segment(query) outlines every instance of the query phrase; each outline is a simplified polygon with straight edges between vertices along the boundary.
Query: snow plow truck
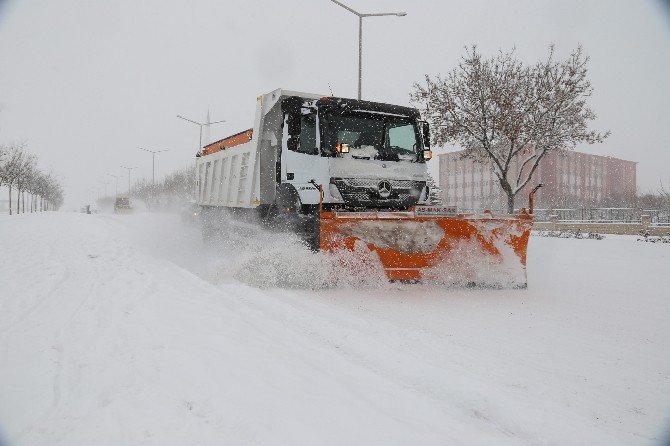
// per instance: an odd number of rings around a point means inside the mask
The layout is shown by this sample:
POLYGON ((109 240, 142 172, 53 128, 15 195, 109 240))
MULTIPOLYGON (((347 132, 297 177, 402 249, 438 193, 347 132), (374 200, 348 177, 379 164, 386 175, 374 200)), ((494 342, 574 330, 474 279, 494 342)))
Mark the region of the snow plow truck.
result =
POLYGON ((254 127, 205 146, 196 155, 197 191, 205 240, 226 229, 222 222, 225 215, 257 217, 263 224, 296 232, 311 249, 331 252, 362 249, 376 253, 389 279, 403 281, 442 280, 446 277, 458 282, 477 283, 493 274, 506 275, 501 281, 523 287, 526 283, 526 252, 532 221, 531 213, 497 215, 487 211, 481 214, 459 214, 454 206, 430 205, 426 163, 431 159, 429 126, 415 108, 361 100, 332 97, 278 89, 257 97, 254 127))

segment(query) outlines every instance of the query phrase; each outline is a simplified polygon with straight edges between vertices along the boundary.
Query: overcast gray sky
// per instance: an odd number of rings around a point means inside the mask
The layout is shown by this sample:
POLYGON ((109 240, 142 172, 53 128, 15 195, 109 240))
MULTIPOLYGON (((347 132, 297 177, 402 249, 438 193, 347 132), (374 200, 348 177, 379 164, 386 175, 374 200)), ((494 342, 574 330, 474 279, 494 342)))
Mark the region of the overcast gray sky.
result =
MULTIPOLYGON (((256 95, 279 87, 326 94, 355 97, 357 73, 357 18, 328 0, 193 0, 189 1, 143 0, 90 1, 80 0, 0 0, 0 142, 23 141, 40 157, 40 165, 61 177, 66 189, 66 206, 79 206, 91 196, 89 190, 113 179, 104 174, 127 175, 120 165, 140 166, 133 175, 151 177, 151 156, 136 147, 171 150, 157 157, 157 177, 191 163, 198 146, 198 127, 177 119, 176 113, 204 122, 208 108, 213 120, 227 119, 225 124, 212 127, 212 140, 252 127, 256 95)), ((445 73, 454 67, 465 45, 477 44, 485 55, 516 46, 520 58, 531 63, 546 55, 548 44, 555 43, 559 56, 565 56, 580 43, 591 58, 591 78, 595 91, 591 104, 599 117, 592 127, 614 133, 604 144, 581 147, 584 151, 638 161, 638 185, 643 192, 670 178, 670 18, 661 1, 564 0, 560 1, 406 0, 345 0, 361 12, 407 11, 408 16, 364 19, 364 63, 363 98, 407 105, 411 84, 429 74, 445 73)), ((120 190, 127 189, 127 179, 120 182, 120 190)))

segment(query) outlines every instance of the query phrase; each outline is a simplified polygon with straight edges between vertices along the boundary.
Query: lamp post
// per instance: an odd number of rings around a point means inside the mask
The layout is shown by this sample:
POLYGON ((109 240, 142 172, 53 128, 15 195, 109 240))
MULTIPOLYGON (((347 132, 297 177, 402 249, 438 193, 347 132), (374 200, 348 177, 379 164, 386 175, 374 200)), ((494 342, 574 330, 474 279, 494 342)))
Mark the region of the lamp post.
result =
POLYGON ((128 197, 130 197, 131 181, 131 170, 135 169, 138 167, 136 166, 132 167, 120 166, 120 167, 128 170, 128 197))
POLYGON ((202 127, 206 125, 216 124, 225 122, 227 121, 223 120, 213 122, 201 123, 184 117, 180 115, 177 115, 177 117, 184 120, 199 126, 200 128, 199 145, 198 152, 199 154, 202 149, 202 127))
POLYGON ((368 17, 389 16, 393 16, 402 17, 407 15, 406 12, 396 12, 374 13, 361 13, 342 3, 336 0, 330 0, 334 3, 350 12, 354 14, 358 17, 359 21, 359 46, 358 83, 358 99, 361 100, 362 72, 362 30, 363 18, 368 17))
POLYGON ((152 154, 152 185, 156 184, 155 183, 155 154, 168 151, 169 149, 160 150, 158 151, 154 151, 140 147, 137 148, 139 149, 148 152, 152 154))
POLYGON ((107 175, 115 178, 116 179, 115 190, 115 196, 118 197, 118 180, 119 176, 107 173, 107 175))

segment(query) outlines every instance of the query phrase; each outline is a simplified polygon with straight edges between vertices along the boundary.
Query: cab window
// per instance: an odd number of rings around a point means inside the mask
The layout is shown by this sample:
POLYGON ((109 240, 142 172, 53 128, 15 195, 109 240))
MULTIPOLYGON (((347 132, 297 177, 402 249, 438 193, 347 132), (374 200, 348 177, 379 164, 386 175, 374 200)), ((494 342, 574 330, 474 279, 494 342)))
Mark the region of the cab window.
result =
POLYGON ((297 151, 306 154, 318 154, 318 151, 316 135, 316 114, 310 114, 301 116, 301 122, 300 143, 297 151))

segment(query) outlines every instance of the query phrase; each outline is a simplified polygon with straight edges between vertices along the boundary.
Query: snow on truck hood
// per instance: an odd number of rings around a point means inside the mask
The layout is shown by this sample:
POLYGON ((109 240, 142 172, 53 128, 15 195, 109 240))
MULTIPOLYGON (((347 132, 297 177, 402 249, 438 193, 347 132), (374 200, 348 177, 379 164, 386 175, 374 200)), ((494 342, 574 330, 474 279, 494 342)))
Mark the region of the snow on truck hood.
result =
MULTIPOLYGON (((349 146, 349 153, 345 153, 341 154, 341 158, 368 159, 372 160, 379 155, 379 150, 374 147, 376 146, 368 145, 364 145, 359 147, 349 146)), ((399 161, 403 162, 412 162, 416 160, 417 156, 416 154, 408 153, 398 153, 399 161)), ((396 161, 384 161, 387 162, 398 162, 396 161)))

